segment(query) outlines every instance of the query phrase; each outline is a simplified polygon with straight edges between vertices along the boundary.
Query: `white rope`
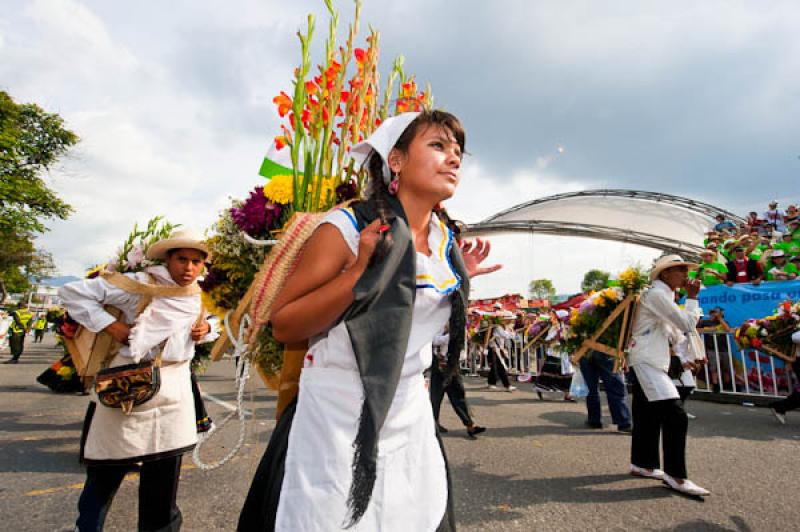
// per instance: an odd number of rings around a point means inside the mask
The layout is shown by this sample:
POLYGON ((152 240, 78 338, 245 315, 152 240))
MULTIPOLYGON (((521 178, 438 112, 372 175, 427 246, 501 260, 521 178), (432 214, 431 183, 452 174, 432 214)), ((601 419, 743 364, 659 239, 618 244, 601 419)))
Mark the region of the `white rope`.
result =
POLYGON ((245 387, 250 375, 250 361, 247 355, 248 346, 243 340, 245 331, 251 320, 248 314, 244 315, 240 323, 238 336, 233 335, 229 324, 231 311, 228 311, 224 319, 225 330, 234 347, 234 356, 236 360, 235 377, 235 387, 237 392, 236 403, 236 409, 228 414, 219 424, 214 423, 211 429, 206 434, 201 436, 192 454, 193 463, 203 471, 209 471, 222 466, 235 456, 244 444, 247 428, 243 403, 245 387), (201 448, 211 439, 212 435, 221 430, 234 416, 238 417, 240 427, 238 440, 230 452, 217 462, 209 463, 203 462, 200 455, 201 448))
POLYGON ((246 232, 242 231, 241 234, 244 240, 252 245, 259 247, 263 247, 270 246, 277 244, 279 240, 262 240, 256 239, 247 234, 246 232))

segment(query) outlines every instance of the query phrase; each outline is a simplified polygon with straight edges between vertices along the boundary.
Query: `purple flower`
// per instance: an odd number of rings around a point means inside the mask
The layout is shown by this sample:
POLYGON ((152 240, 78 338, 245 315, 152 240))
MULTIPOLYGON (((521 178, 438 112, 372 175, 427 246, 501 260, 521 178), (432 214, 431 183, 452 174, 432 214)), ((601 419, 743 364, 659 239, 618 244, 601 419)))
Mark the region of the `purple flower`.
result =
POLYGON ((231 216, 234 222, 241 230, 254 237, 260 237, 279 220, 281 212, 281 207, 268 201, 263 192, 263 187, 256 187, 250 194, 247 200, 242 203, 240 207, 235 207, 231 209, 231 216))
POLYGON ((578 310, 579 314, 591 313, 595 308, 595 306, 591 298, 587 298, 587 299, 583 301, 580 305, 578 310))
POLYGON ((211 266, 208 271, 203 280, 198 283, 203 291, 207 293, 211 291, 216 287, 226 282, 228 277, 224 271, 216 270, 211 266))

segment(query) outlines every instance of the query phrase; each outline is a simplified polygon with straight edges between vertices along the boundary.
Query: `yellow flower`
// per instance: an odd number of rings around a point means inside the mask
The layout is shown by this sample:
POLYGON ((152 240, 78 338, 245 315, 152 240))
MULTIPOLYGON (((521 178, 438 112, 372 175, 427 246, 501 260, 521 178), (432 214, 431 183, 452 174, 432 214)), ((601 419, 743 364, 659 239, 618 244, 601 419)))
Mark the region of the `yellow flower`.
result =
POLYGON ((290 175, 277 175, 272 177, 270 181, 263 187, 263 193, 271 202, 282 204, 287 204, 291 202, 293 198, 293 177, 290 175))
POLYGON ((71 378, 74 369, 69 366, 62 366, 57 372, 58 375, 65 379, 67 379, 71 378))
MULTIPOLYGON (((264 196, 274 203, 287 204, 293 200, 293 177, 289 175, 276 175, 264 186, 263 190, 264 196)), ((325 203, 330 193, 332 199, 335 193, 336 181, 333 177, 327 177, 322 179, 321 184, 320 198, 321 202, 325 203)), ((307 193, 313 195, 314 191, 314 185, 318 178, 315 176, 308 185, 307 193)))

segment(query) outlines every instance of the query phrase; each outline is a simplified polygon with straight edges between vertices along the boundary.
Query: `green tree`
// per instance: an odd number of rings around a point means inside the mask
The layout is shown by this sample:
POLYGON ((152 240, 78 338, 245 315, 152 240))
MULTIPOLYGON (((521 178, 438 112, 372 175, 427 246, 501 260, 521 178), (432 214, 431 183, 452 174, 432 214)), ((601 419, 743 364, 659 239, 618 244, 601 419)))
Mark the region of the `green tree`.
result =
POLYGON ((593 290, 597 291, 605 288, 610 277, 610 273, 599 269, 591 269, 584 276, 581 285, 582 292, 589 292, 593 290))
POLYGON ((45 180, 46 173, 78 140, 77 135, 65 128, 63 120, 59 115, 46 112, 35 104, 17 104, 5 91, 0 91, 0 244, 0 303, 4 300, 11 283, 15 291, 25 290, 31 278, 41 278, 54 270, 51 256, 35 248, 34 242, 35 236, 47 230, 45 221, 57 219, 66 219, 73 210, 48 185, 45 180))
POLYGON ((529 299, 546 299, 551 300, 556 296, 556 291, 550 279, 537 279, 529 282, 529 299))

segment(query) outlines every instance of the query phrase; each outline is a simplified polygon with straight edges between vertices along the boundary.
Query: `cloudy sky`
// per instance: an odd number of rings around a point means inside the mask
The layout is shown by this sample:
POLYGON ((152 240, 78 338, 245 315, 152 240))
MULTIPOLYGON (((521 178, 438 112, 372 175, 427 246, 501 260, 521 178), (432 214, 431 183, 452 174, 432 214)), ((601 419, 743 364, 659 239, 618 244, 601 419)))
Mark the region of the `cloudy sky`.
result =
MULTIPOLYGON (((380 30, 383 72, 396 54, 405 55, 407 71, 432 84, 437 105, 456 113, 466 125, 469 151, 458 196, 448 205, 453 214, 470 223, 523 201, 556 193, 595 188, 631 188, 689 196, 739 212, 763 209, 770 198, 786 203, 800 201, 796 179, 800 172, 800 8, 796 2, 637 2, 589 1, 365 0, 361 20, 380 30)), ((174 221, 205 229, 232 197, 242 197, 261 180, 256 171, 279 122, 271 97, 289 89, 291 72, 300 55, 295 35, 310 11, 318 15, 317 45, 324 35, 323 0, 140 1, 133 3, 81 0, 4 0, 0 21, 0 87, 21 102, 34 102, 60 115, 83 140, 50 176, 52 185, 77 211, 67 222, 54 223, 39 243, 54 254, 61 273, 76 275, 110 255, 134 223, 162 213, 174 221)), ((524 291, 527 279, 552 278, 559 292, 577 291, 583 273, 594 266, 617 271, 633 261, 648 262, 657 254, 632 245, 540 236, 497 238, 496 256, 507 268, 476 283, 476 296, 524 291)), ((352 12, 352 2, 333 0, 346 22, 352 12)))

